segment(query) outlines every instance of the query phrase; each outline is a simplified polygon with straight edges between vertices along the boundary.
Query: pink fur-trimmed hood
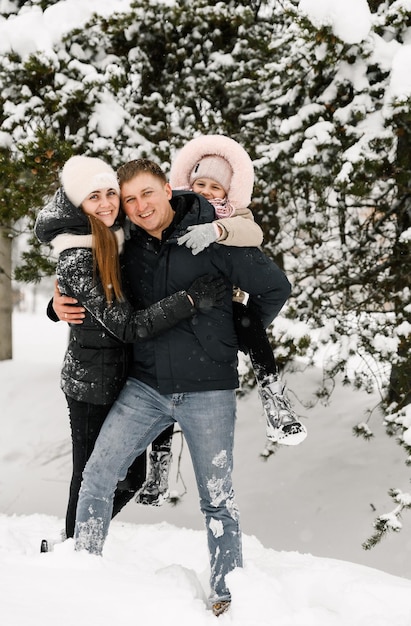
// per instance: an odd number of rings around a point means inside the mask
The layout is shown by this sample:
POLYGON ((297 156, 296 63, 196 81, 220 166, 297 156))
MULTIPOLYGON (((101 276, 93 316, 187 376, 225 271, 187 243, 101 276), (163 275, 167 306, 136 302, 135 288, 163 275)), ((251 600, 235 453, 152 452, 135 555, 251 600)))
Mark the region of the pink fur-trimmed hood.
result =
POLYGON ((251 201, 254 181, 254 170, 252 162, 244 148, 234 140, 224 135, 202 135, 188 142, 177 154, 172 164, 170 172, 170 184, 173 189, 190 188, 190 176, 196 164, 206 156, 218 156, 224 158, 230 165, 233 171, 231 182, 227 195, 228 202, 236 209, 247 208, 251 201))

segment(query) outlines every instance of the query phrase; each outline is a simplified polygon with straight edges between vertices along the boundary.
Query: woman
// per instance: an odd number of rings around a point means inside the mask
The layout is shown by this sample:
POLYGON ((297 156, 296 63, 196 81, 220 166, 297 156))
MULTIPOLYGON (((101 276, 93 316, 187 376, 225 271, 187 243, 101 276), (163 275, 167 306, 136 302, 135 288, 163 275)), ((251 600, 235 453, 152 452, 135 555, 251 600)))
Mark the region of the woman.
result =
MULTIPOLYGON (((73 470, 66 519, 65 537, 73 537, 76 509, 83 469, 91 453, 103 422, 124 383, 127 373, 129 347, 124 342, 142 341, 166 330, 211 304, 218 304, 225 288, 222 280, 213 280, 203 277, 193 283, 187 291, 180 291, 142 311, 135 311, 125 299, 121 285, 119 256, 124 242, 124 232, 121 224, 119 187, 115 171, 101 159, 75 155, 66 162, 61 175, 61 186, 48 206, 40 211, 35 226, 35 233, 42 243, 51 244, 58 258, 56 272, 60 292, 77 299, 86 311, 82 325, 71 325, 69 342, 61 373, 61 386, 66 396, 69 412, 73 450, 73 470)), ((145 478, 145 455, 141 455, 131 466, 126 479, 119 484, 115 496, 113 516, 130 500, 145 478)))

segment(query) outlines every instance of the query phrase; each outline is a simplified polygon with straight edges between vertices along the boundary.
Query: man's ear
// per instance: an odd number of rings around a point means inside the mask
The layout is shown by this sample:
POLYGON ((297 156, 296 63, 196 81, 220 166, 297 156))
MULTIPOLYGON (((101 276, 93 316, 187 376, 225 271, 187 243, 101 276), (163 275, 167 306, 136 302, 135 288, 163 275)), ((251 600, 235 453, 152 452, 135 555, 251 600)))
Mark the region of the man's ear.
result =
POLYGON ((165 186, 166 191, 167 195, 167 198, 170 200, 172 197, 172 189, 170 183, 167 182, 165 186))

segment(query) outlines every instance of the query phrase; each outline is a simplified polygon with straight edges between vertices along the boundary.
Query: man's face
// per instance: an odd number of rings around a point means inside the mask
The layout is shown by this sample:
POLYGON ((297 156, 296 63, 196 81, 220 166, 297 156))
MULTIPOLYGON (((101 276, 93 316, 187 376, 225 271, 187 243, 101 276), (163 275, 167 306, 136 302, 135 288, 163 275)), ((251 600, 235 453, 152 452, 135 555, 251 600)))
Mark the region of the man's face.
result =
POLYGON ((170 200, 172 196, 171 186, 152 174, 145 172, 141 172, 132 179, 122 184, 121 189, 121 194, 122 206, 130 221, 143 229, 148 233, 156 238, 161 239, 163 230, 169 226, 174 216, 174 212, 170 204, 170 200))

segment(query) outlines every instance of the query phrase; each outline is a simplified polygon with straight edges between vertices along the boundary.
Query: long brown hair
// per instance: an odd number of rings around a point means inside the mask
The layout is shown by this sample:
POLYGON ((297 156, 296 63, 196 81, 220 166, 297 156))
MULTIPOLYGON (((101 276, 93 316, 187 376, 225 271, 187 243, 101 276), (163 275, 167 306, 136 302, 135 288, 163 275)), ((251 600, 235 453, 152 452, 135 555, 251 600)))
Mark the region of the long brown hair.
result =
POLYGON ((121 301, 123 300, 123 295, 121 287, 121 283, 118 242, 115 233, 98 219, 88 214, 91 227, 93 256, 93 270, 95 279, 99 277, 102 283, 106 300, 108 305, 112 304, 114 299, 121 301))

